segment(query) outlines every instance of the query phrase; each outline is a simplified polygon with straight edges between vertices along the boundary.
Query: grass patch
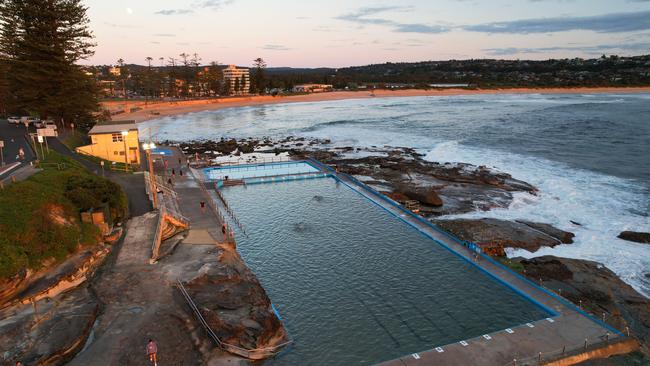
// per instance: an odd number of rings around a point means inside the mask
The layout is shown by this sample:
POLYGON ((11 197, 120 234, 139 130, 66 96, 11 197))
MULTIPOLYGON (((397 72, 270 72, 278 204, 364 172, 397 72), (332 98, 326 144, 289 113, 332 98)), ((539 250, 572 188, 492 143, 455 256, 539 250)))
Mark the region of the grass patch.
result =
POLYGON ((82 158, 100 165, 103 160, 104 164, 104 168, 107 172, 109 170, 125 172, 133 172, 135 171, 134 167, 138 164, 129 164, 128 169, 125 163, 121 162, 115 162, 107 160, 102 159, 91 155, 81 154, 83 155, 78 155, 82 158))
POLYGON ((82 247, 99 242, 99 230, 93 225, 81 223, 80 212, 92 208, 108 208, 111 220, 118 221, 126 218, 128 203, 126 195, 118 185, 110 181, 92 174, 77 162, 51 151, 42 164, 42 171, 23 181, 15 183, 0 192, 0 278, 7 278, 16 274, 23 268, 39 269, 43 262, 52 258, 59 262, 82 247))
POLYGON ((64 136, 60 139, 62 143, 68 147, 71 151, 75 151, 76 148, 82 146, 87 145, 89 142, 87 136, 76 131, 73 133, 69 133, 64 136))

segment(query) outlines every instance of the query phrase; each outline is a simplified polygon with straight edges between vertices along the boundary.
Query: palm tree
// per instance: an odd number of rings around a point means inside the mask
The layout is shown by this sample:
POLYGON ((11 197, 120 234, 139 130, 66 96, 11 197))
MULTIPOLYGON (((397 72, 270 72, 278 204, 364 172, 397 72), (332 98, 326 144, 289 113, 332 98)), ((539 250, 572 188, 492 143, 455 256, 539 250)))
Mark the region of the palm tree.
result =
MULTIPOLYGON (((117 61, 117 62, 120 67, 120 77, 122 78, 123 94, 125 101, 127 98, 126 88, 124 74, 123 70, 124 66, 124 60, 121 58, 120 57, 117 61)), ((125 107, 125 113, 126 111, 126 105, 125 107)))
POLYGON ((147 61, 148 65, 148 71, 146 74, 146 82, 147 92, 145 92, 145 105, 147 104, 147 100, 148 94, 152 94, 151 87, 151 61, 154 59, 148 55, 145 59, 147 61))

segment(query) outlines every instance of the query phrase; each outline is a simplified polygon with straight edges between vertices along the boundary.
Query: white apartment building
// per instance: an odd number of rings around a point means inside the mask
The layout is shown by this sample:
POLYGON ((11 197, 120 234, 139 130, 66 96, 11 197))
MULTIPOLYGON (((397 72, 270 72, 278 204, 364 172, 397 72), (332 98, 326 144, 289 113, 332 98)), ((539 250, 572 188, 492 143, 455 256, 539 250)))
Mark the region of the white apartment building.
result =
POLYGON ((230 95, 242 95, 249 94, 250 90, 250 82, 249 69, 245 68, 239 69, 234 65, 230 65, 223 70, 223 76, 224 82, 229 83, 230 91, 230 95))

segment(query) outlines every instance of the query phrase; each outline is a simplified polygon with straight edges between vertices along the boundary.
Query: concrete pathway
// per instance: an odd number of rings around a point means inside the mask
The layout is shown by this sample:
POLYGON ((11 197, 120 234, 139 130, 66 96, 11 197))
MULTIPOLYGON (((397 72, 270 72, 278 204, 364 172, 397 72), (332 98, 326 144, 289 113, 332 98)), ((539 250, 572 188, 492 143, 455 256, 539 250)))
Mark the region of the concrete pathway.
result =
POLYGON ((187 324, 191 323, 191 319, 186 310, 182 299, 177 299, 176 289, 172 287, 182 269, 170 271, 168 266, 148 264, 157 215, 153 212, 131 219, 126 228, 126 235, 113 265, 100 274, 92 286, 98 297, 104 304, 103 312, 96 322, 93 333, 86 348, 71 361, 68 365, 147 365, 145 347, 149 338, 154 339, 158 344, 159 352, 158 365, 183 365, 198 364, 201 356, 196 350, 187 324))
POLYGON ((162 146, 158 148, 170 151, 173 155, 153 155, 156 161, 155 168, 156 174, 165 175, 166 180, 171 179, 173 184, 173 188, 177 194, 178 202, 178 207, 183 215, 191 222, 189 234, 183 243, 194 244, 213 244, 224 240, 221 230, 221 221, 214 213, 209 206, 210 196, 201 188, 201 182, 193 175, 188 167, 186 158, 178 148, 171 146, 162 146), (201 209, 200 202, 205 202, 205 209, 201 209), (163 164, 163 159, 168 162, 163 164), (179 175, 182 170, 183 175, 179 175))

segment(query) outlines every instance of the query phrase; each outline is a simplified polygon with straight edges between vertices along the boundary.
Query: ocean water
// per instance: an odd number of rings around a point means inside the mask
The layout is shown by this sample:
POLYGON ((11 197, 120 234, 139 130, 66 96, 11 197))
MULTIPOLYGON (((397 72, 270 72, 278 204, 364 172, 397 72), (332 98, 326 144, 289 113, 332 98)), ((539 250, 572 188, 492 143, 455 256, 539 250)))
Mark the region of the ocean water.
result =
POLYGON ((227 109, 169 117, 144 123, 142 127, 159 140, 218 139, 222 137, 284 137, 289 135, 331 139, 333 145, 366 147, 387 145, 414 147, 431 161, 471 163, 490 166, 539 187, 540 195, 518 194, 509 208, 485 212, 468 213, 457 217, 488 217, 522 219, 548 223, 576 234, 575 244, 542 249, 534 253, 518 250, 510 255, 530 257, 549 254, 601 262, 646 296, 650 298, 650 245, 626 242, 615 237, 623 230, 650 231, 650 94, 569 94, 489 95, 366 99, 311 103, 284 104, 227 109))

